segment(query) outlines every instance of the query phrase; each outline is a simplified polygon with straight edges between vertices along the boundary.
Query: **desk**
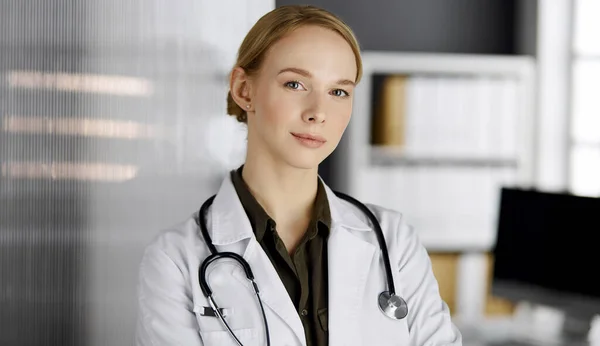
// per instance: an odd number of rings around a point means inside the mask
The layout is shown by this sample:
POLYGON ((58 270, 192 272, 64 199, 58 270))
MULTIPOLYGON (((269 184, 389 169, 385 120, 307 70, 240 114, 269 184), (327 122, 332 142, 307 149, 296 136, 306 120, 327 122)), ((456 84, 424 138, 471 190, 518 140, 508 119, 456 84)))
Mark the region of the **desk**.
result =
POLYGON ((600 339, 594 342, 582 341, 566 341, 561 339, 554 331, 531 333, 521 325, 518 325, 519 330, 515 329, 516 323, 507 317, 498 319, 489 319, 475 325, 467 325, 459 322, 455 322, 463 336, 463 346, 600 346, 600 339), (533 335, 538 335, 538 338, 534 338, 533 335))

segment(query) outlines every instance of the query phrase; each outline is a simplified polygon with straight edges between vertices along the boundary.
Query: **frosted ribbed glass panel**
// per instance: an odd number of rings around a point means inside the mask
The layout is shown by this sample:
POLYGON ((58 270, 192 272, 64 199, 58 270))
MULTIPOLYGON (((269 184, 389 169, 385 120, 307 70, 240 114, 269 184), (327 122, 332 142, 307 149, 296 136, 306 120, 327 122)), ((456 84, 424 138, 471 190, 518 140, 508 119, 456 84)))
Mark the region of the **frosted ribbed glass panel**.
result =
POLYGON ((275 5, 269 0, 202 1, 132 0, 74 1, 60 0, 2 0, 0 8, 0 345, 126 345, 132 343, 135 324, 137 270, 143 247, 161 230, 191 215, 205 198, 216 190, 223 174, 244 159, 244 128, 225 115, 226 77, 243 35, 259 17, 275 5))

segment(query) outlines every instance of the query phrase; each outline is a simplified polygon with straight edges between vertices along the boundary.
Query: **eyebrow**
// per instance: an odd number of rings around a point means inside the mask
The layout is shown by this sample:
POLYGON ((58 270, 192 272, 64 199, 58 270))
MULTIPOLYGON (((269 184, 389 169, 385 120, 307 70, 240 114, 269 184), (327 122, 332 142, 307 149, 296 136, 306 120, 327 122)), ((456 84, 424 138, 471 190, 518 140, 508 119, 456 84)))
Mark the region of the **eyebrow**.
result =
MULTIPOLYGON (((292 67, 288 67, 290 68, 285 68, 279 71, 278 75, 287 72, 292 72, 301 75, 305 77, 310 78, 312 77, 312 74, 308 71, 303 69, 292 67)), ((355 86, 356 83, 348 79, 341 79, 336 82, 336 84, 343 85, 348 85, 355 86)))

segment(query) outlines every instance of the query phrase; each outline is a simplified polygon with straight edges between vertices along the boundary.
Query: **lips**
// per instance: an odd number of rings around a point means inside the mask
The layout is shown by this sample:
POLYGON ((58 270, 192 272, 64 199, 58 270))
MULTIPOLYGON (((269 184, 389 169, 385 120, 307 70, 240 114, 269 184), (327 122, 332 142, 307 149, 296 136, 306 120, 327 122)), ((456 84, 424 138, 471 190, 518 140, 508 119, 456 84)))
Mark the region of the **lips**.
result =
POLYGON ((310 148, 318 148, 323 145, 326 141, 326 139, 320 136, 311 134, 297 133, 291 133, 293 137, 297 140, 303 145, 310 148))
POLYGON ((317 141, 325 143, 326 141, 326 139, 322 137, 317 135, 305 134, 296 133, 292 133, 292 135, 296 137, 310 140, 317 141))

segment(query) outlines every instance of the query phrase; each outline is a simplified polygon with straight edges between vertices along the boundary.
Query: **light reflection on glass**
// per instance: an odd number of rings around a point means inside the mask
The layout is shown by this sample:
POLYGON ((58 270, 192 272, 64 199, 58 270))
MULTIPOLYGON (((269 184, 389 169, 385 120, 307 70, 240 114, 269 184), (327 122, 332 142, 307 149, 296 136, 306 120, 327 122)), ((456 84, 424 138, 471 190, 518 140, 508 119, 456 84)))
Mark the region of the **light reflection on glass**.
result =
POLYGON ((11 133, 44 134, 69 135, 74 136, 97 137, 131 139, 136 139, 153 138, 158 137, 158 132, 156 126, 133 121, 125 121, 102 119, 78 118, 56 118, 24 116, 16 116, 12 115, 4 118, 2 124, 3 131, 11 133))
POLYGON ((50 89, 66 91, 81 92, 130 96, 141 96, 146 97, 152 95, 153 91, 153 86, 152 82, 146 79, 134 77, 111 75, 78 74, 15 70, 11 71, 7 74, 7 80, 10 87, 17 88, 44 89, 50 89))
POLYGON ((133 179, 137 174, 139 167, 132 165, 128 165, 101 163, 90 163, 56 162, 46 163, 38 162, 3 162, 1 168, 2 177, 22 179, 42 179, 65 180, 99 181, 110 182, 122 182, 133 179))

